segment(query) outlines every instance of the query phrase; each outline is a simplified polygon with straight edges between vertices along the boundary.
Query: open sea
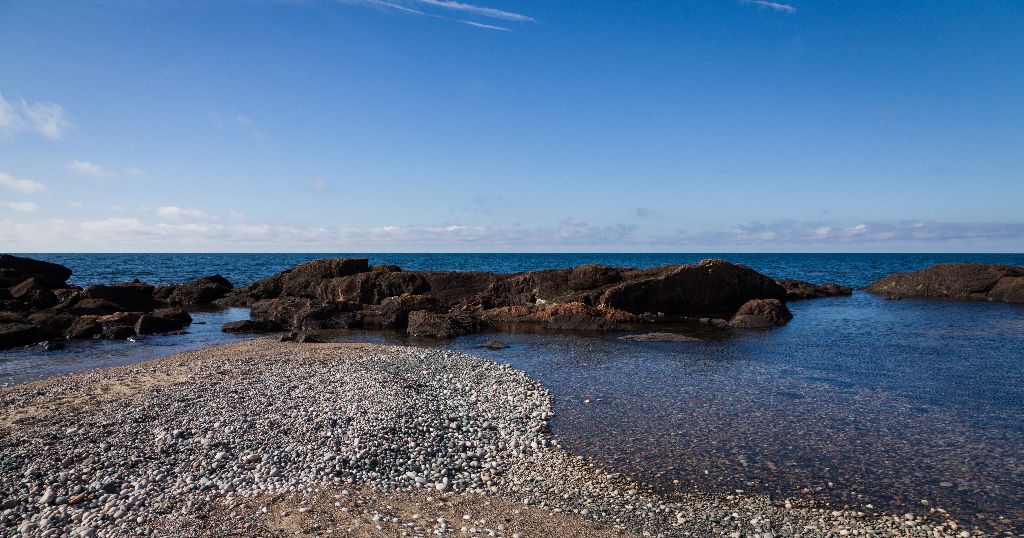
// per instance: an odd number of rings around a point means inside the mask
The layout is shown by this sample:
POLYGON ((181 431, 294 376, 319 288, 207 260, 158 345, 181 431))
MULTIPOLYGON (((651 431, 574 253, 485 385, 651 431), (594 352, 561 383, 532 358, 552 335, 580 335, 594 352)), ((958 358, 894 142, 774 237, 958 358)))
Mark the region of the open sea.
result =
MULTIPOLYGON (((989 531, 1024 534, 1024 307, 999 303, 920 300, 889 301, 857 290, 852 296, 789 303, 795 317, 786 327, 763 331, 692 333, 703 341, 660 343, 618 341, 620 334, 512 333, 471 335, 443 343, 410 340, 399 335, 359 331, 340 333, 337 340, 450 347, 513 365, 541 381, 556 397, 553 432, 566 448, 669 492, 761 492, 777 497, 813 498, 834 506, 899 513, 943 508, 962 521, 989 531), (510 347, 494 351, 480 348, 484 341, 497 339, 510 347)), ((366 256, 372 264, 395 264, 407 269, 512 272, 588 264, 643 267, 692 262, 711 257, 743 263, 771 276, 862 286, 892 272, 917 270, 936 263, 963 262, 1004 263, 1024 266, 1024 254, 114 254, 28 254, 73 268, 72 284, 108 283, 136 278, 151 283, 181 282, 217 272, 239 286, 311 259, 338 256, 366 256)), ((0 384, 12 384, 84 370, 141 361, 185 350, 245 338, 219 332, 221 323, 249 317, 245 308, 192 313, 195 321, 185 335, 154 336, 134 342, 104 341, 70 342, 66 349, 46 354, 33 347, 0 352, 0 384)))

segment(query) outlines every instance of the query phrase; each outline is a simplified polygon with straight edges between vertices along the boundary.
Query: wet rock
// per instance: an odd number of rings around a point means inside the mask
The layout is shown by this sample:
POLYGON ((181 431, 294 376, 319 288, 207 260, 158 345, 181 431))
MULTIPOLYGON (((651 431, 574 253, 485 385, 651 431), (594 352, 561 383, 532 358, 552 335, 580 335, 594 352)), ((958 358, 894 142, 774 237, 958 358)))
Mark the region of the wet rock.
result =
POLYGON ((63 335, 75 322, 77 318, 72 315, 46 311, 34 313, 28 317, 28 321, 39 328, 46 334, 52 336, 63 335))
POLYGON ((311 303, 310 299, 299 297, 281 297, 277 298, 260 300, 252 304, 250 314, 253 319, 270 320, 285 326, 294 327, 297 314, 301 311, 310 307, 311 303))
POLYGON ((843 286, 833 283, 815 284, 794 279, 778 279, 777 282, 787 289, 786 300, 793 300, 808 299, 841 296, 848 296, 852 295, 852 288, 847 286, 843 286))
POLYGON ((502 342, 498 341, 491 340, 484 343, 481 347, 488 349, 495 350, 505 349, 509 347, 508 345, 502 342))
POLYGON ((467 314, 441 314, 420 310, 409 313, 407 332, 410 336, 444 339, 478 332, 485 326, 480 321, 467 314))
POLYGON ((31 324, 22 322, 0 322, 0 349, 8 349, 14 347, 29 345, 40 341, 45 338, 45 333, 37 327, 31 324))
POLYGON ((638 342, 698 342, 702 339, 674 333, 662 332, 654 332, 652 333, 639 334, 620 336, 618 340, 638 342))
POLYGON ((99 316, 81 316, 76 319, 68 329, 66 329, 64 334, 67 338, 78 339, 89 339, 98 337, 103 334, 103 326, 97 321, 99 316))
POLYGON ((135 325, 143 314, 131 312, 119 312, 111 315, 97 317, 96 320, 102 328, 102 333, 103 338, 122 340, 136 335, 135 325))
POLYGON ((66 345, 64 340, 47 340, 40 343, 40 346, 44 351, 49 352, 64 349, 66 345))
POLYGON ((729 327, 736 328, 765 328, 782 326, 792 319, 792 315, 784 303, 777 299, 757 299, 746 302, 729 321, 729 327))
POLYGON ((283 328, 279 323, 269 320, 242 320, 223 324, 221 328, 222 332, 229 333, 261 333, 280 332, 283 328))
POLYGON ((176 331, 188 326, 192 320, 191 316, 183 310, 177 309, 159 309, 148 314, 144 314, 139 317, 134 326, 135 333, 140 335, 176 331))
POLYGON ((154 299, 167 304, 182 305, 207 304, 221 298, 234 289, 234 285, 220 274, 202 277, 189 282, 156 287, 153 293, 154 299))
POLYGON ((291 327, 307 330, 323 330, 359 328, 362 324, 363 314, 360 312, 362 305, 343 301, 333 301, 328 303, 311 305, 297 312, 294 317, 291 327))
POLYGON ((940 264, 919 271, 906 273, 895 273, 871 283, 865 289, 870 292, 891 296, 930 298, 981 300, 993 300, 1024 304, 1024 268, 1015 266, 995 264, 962 263, 964 264, 940 264))

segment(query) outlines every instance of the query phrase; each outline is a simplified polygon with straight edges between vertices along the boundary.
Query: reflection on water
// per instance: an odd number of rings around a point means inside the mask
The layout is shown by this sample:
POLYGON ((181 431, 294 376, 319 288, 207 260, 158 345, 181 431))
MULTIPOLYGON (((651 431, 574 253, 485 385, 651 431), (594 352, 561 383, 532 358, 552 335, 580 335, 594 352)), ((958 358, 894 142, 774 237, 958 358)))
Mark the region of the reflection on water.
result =
MULTIPOLYGON (((441 346, 465 351, 518 367, 544 383, 556 398, 553 432, 566 448, 672 492, 766 492, 776 496, 814 497, 836 505, 899 512, 945 508, 961 520, 988 529, 1024 533, 1024 326, 1024 308, 1004 304, 925 301, 887 301, 858 292, 852 297, 791 303, 796 318, 787 326, 776 330, 693 334, 706 339, 696 342, 623 342, 613 334, 485 334, 468 336, 449 343, 422 341, 376 332, 354 331, 337 336, 338 340, 441 346), (510 346, 500 351, 481 348, 487 340, 500 340, 510 346)), ((244 309, 194 315, 207 325, 192 325, 189 337, 153 337, 137 344, 98 342, 75 344, 55 355, 21 350, 0 355, 0 376, 8 381, 130 362, 238 338, 219 333, 220 322, 246 317, 244 309)))

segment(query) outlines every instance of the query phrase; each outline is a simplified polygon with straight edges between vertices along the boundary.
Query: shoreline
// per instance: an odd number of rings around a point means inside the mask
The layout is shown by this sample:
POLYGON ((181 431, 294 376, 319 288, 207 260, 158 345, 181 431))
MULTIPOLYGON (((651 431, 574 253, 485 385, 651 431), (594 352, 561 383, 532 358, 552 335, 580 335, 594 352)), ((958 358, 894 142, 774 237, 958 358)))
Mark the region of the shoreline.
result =
POLYGON ((132 365, 96 370, 0 389, 0 429, 10 441, 0 445, 5 467, 0 478, 0 490, 18 493, 4 499, 0 527, 12 532, 22 527, 24 513, 37 524, 28 534, 104 535, 104 528, 123 535, 122 523, 148 530, 151 535, 176 534, 174 527, 196 535, 217 535, 248 526, 246 534, 274 535, 297 531, 369 536, 439 531, 444 517, 443 535, 460 534, 463 526, 491 531, 500 536, 624 536, 637 535, 692 536, 751 535, 796 536, 855 535, 873 532, 901 536, 983 536, 949 524, 942 512, 916 516, 883 516, 831 509, 800 500, 771 500, 761 495, 660 495, 622 476, 609 474, 558 447, 545 430, 551 415, 551 398, 540 384, 508 366, 458 352, 366 344, 292 344, 259 339, 192 351, 132 365), (469 520, 451 521, 452 510, 468 512, 469 520), (386 516, 386 505, 409 507, 386 516))

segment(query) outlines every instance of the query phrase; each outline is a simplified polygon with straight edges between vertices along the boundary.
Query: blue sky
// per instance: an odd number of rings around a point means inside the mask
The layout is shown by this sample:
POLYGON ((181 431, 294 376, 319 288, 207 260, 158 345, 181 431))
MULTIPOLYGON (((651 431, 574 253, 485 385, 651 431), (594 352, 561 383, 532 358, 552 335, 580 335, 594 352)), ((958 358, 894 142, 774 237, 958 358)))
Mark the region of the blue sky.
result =
POLYGON ((671 2, 444 0, 99 0, 84 2, 4 0, 0 10, 0 251, 87 251, 1024 251, 1024 3, 1012 1, 916 2, 707 1, 671 2))

